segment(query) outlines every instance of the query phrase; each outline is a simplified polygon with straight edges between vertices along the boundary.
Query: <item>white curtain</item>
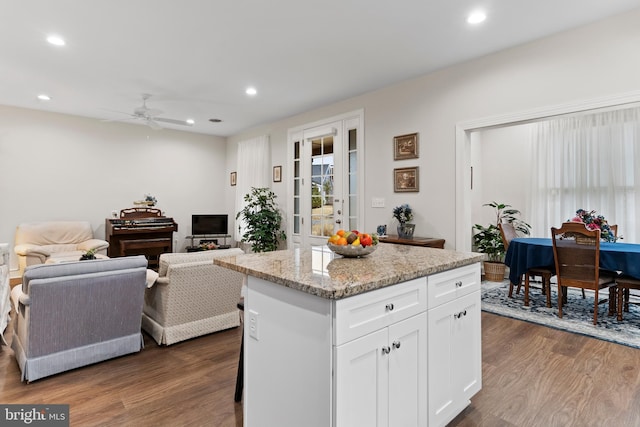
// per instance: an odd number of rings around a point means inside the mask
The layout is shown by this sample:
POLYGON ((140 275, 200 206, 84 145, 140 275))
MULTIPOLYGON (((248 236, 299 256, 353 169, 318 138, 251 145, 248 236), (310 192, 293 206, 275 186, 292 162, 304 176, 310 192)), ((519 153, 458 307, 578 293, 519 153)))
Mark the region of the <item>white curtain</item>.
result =
MULTIPOLYGON (((236 180, 236 204, 235 202, 236 213, 243 209, 245 203, 244 196, 249 193, 252 187, 270 187, 271 173, 270 165, 271 161, 270 145, 268 136, 264 135, 238 143, 237 162, 238 162, 236 180)), ((240 241, 243 233, 244 235, 244 225, 239 221, 237 221, 234 237, 235 241, 240 241)))
POLYGON ((640 159, 640 107, 575 116, 561 117, 532 125, 531 159, 532 163, 531 196, 532 237, 549 237, 551 226, 557 227, 574 216, 576 209, 594 210, 605 217, 610 224, 618 224, 618 234, 623 236, 623 242, 640 243, 640 228, 636 224, 640 208, 640 196, 636 189, 640 187, 640 165, 635 161, 640 159))

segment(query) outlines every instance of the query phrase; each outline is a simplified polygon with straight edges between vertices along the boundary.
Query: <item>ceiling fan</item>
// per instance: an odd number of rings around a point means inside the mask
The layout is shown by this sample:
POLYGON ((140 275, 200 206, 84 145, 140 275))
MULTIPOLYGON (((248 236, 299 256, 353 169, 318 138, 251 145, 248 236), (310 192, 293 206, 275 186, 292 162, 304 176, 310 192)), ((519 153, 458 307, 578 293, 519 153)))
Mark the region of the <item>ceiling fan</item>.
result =
POLYGON ((143 102, 141 106, 135 108, 132 114, 118 111, 114 111, 131 117, 123 119, 102 120, 106 122, 113 121, 139 121, 144 123, 151 128, 157 130, 164 128, 159 123, 166 123, 187 126, 192 126, 192 123, 188 121, 168 118, 158 117, 159 115, 164 114, 162 110, 147 107, 146 102, 151 96, 150 94, 142 94, 142 98, 143 102))

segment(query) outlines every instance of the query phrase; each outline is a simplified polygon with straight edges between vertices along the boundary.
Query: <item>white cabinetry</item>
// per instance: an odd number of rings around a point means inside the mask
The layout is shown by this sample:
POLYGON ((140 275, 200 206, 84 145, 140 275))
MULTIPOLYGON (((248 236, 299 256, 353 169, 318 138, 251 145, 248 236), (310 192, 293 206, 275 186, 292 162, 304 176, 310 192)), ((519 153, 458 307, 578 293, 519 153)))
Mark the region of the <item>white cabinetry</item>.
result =
POLYGON ((393 324, 388 327, 337 347, 336 352, 336 427, 349 426, 427 426, 426 395, 427 378, 426 361, 426 313, 422 313, 407 319, 393 324))
POLYGON ((426 278, 407 281, 400 285, 338 301, 336 305, 336 320, 335 375, 336 427, 357 426, 427 426, 426 397, 427 387, 426 278))
POLYGON ((480 275, 480 271, 469 266, 435 275, 429 277, 428 332, 429 426, 444 426, 468 405, 472 396, 481 389, 481 380, 480 275))
POLYGON ((326 299, 249 276, 244 312, 254 316, 257 332, 252 335, 245 329, 245 373, 244 418, 245 426, 310 427, 397 426, 443 426, 462 410, 481 386, 479 263, 416 279, 337 300, 326 299))

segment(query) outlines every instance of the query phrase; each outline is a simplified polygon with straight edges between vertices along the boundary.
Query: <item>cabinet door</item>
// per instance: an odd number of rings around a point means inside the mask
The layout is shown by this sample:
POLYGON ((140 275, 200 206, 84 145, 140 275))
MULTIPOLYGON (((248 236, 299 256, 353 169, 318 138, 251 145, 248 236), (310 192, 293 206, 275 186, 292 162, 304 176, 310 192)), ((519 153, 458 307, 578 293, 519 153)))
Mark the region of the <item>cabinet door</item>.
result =
POLYGON ((389 326, 389 345, 391 349, 389 356, 389 426, 426 427, 428 419, 426 403, 427 395, 427 314, 424 312, 418 315, 389 326))
POLYGON ((441 426, 447 423, 468 405, 470 398, 481 389, 481 339, 480 316, 480 298, 479 291, 477 291, 428 311, 428 378, 429 426, 441 426))
POLYGON ((387 348, 389 329, 385 328, 336 347, 335 366, 335 377, 336 391, 335 395, 336 415, 336 427, 365 426, 388 427, 388 408, 389 376, 388 363, 389 355, 382 351, 387 348))
POLYGON ((481 301, 480 292, 477 291, 458 300, 457 308, 458 312, 463 314, 459 318, 455 319, 454 325, 455 329, 454 333, 455 339, 453 342, 454 347, 452 352, 454 359, 456 392, 461 394, 462 400, 467 400, 477 393, 481 388, 482 363, 481 358, 481 301))
POLYGON ((428 408, 429 426, 444 426, 454 410, 454 364, 453 360, 454 338, 452 334, 454 330, 454 313, 456 300, 446 304, 440 305, 428 311, 428 408))

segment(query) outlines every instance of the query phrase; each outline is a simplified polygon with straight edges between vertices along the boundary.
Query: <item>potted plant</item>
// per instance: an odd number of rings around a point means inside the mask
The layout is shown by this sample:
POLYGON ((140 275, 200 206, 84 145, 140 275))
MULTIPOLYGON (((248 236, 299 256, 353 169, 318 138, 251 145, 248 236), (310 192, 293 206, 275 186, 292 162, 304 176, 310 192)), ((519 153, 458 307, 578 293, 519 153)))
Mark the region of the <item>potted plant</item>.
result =
POLYGON ((504 264, 505 247, 502 238, 498 225, 502 223, 512 223, 517 231, 526 235, 530 235, 530 225, 517 217, 521 212, 511 207, 511 205, 493 202, 482 205, 492 207, 495 211, 496 218, 495 223, 490 224, 486 227, 476 223, 473 228, 478 231, 473 236, 475 248, 479 252, 487 254, 488 260, 484 262, 484 266, 485 276, 487 280, 501 282, 504 278, 506 266, 504 264))
POLYGON ((95 260, 96 258, 95 253, 95 249, 89 249, 83 254, 81 256, 79 260, 81 261, 84 260, 95 260))
POLYGON ((268 188, 258 188, 252 187, 250 192, 244 196, 245 206, 236 216, 236 220, 240 219, 244 221, 245 231, 242 237, 242 241, 250 243, 253 252, 265 252, 277 250, 280 240, 286 240, 286 233, 281 229, 282 221, 282 216, 275 201, 276 197, 275 193, 268 188))

